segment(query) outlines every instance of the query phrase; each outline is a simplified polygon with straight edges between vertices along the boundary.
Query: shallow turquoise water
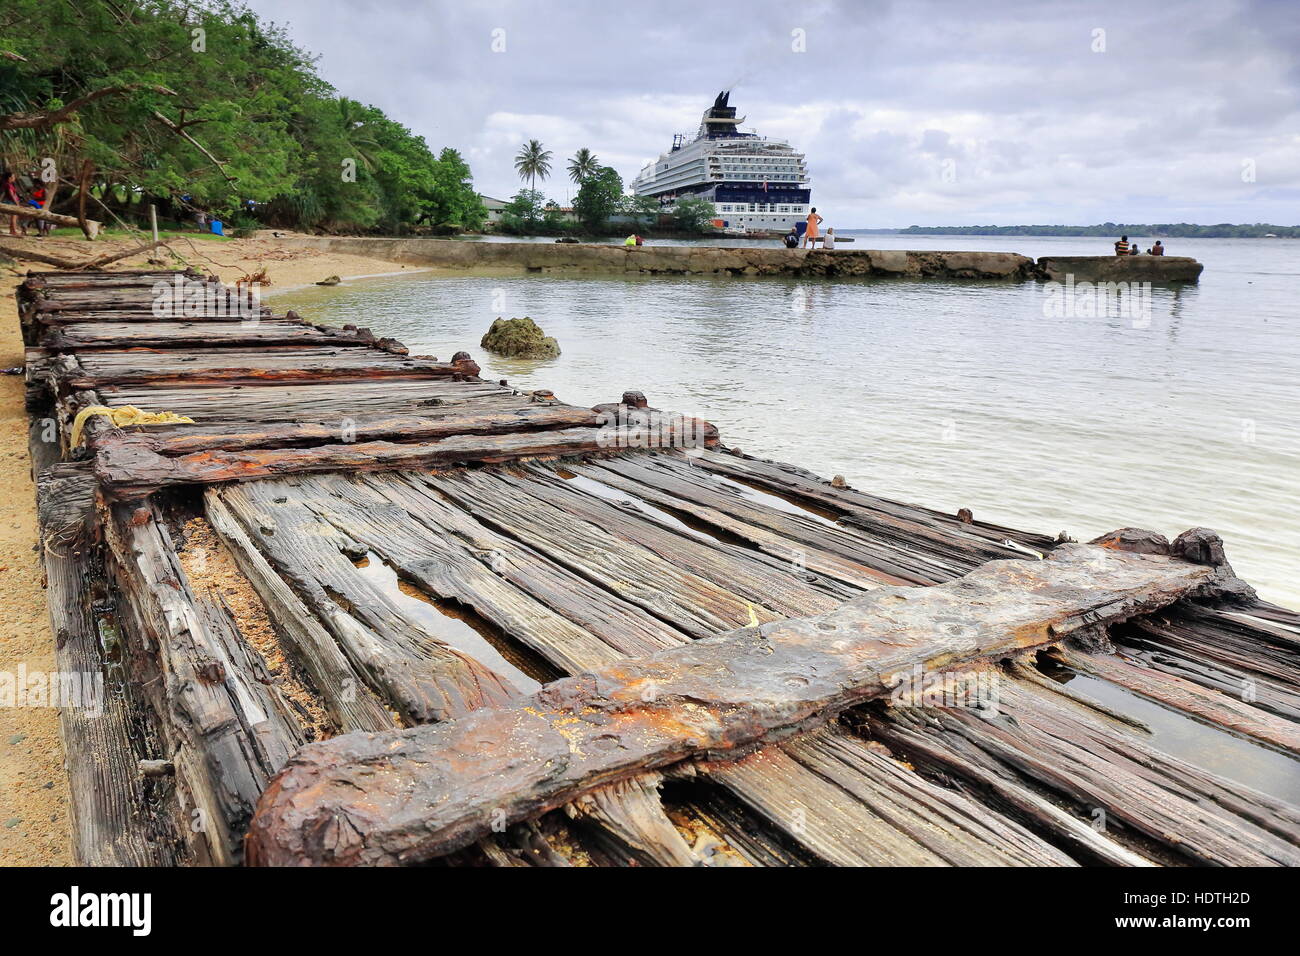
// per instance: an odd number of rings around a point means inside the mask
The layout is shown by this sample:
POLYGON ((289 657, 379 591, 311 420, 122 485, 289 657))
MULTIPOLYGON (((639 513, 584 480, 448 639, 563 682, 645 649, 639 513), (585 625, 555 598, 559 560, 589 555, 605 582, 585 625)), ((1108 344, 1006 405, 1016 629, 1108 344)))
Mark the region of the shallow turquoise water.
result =
MULTIPOLYGON (((1169 253, 1193 255, 1207 266, 1199 286, 1153 290, 1149 317, 1053 315, 1041 284, 955 283, 905 280, 839 281, 683 277, 403 276, 277 293, 275 308, 296 308, 311 321, 362 325, 444 359, 464 348, 483 366, 483 376, 546 389, 577 405, 616 401, 625 389, 641 389, 654 406, 702 416, 719 425, 725 441, 750 453, 797 463, 874 493, 953 511, 968 506, 981 518, 1050 533, 1066 530, 1081 540, 1127 524, 1174 534, 1198 524, 1222 533, 1235 568, 1267 598, 1300 607, 1300 386, 1300 307, 1300 242, 1280 240, 1169 240, 1169 253), (493 318, 528 315, 558 339, 564 354, 546 363, 499 360, 477 347, 493 318)), ((1034 256, 1104 253, 1106 239, 863 236, 854 247, 1006 250, 1034 256)))

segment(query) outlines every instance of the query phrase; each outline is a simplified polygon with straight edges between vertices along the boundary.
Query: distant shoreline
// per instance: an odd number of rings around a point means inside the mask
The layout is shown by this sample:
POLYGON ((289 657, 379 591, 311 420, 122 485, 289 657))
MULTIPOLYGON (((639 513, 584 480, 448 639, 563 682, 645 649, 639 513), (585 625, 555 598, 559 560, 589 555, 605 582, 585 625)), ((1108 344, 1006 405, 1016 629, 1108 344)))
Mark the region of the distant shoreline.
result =
POLYGON ((1111 238, 1126 235, 1155 238, 1300 238, 1300 226, 1281 226, 1269 224, 1226 224, 1202 225, 1185 223, 1171 224, 1127 224, 1105 223, 1088 226, 1038 225, 1000 226, 911 226, 903 228, 845 228, 842 233, 887 235, 970 236, 1014 236, 1044 238, 1068 237, 1087 238, 1111 238))

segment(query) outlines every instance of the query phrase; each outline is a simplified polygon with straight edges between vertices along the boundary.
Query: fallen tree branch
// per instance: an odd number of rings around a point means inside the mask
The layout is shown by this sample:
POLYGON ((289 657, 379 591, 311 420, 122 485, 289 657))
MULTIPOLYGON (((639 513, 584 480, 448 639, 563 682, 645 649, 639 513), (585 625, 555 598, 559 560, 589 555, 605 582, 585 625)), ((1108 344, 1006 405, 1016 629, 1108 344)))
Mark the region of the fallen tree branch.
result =
POLYGON ((138 246, 124 251, 103 255, 82 264, 79 268, 84 269, 96 269, 122 259, 138 254, 150 251, 162 245, 162 241, 158 241, 138 246))
MULTIPOLYGON (((81 228, 81 223, 78 218, 54 213, 28 206, 17 206, 5 203, 0 203, 0 215, 13 215, 21 218, 45 221, 58 225, 81 228)), ((93 220, 85 220, 89 238, 93 239, 101 227, 101 223, 93 220)))
POLYGON ((1064 545, 1042 561, 994 560, 947 584, 924 588, 884 587, 860 596, 821 616, 772 622, 603 666, 549 684, 536 694, 505 706, 479 710, 453 720, 394 732, 346 735, 302 748, 265 789, 246 841, 246 861, 260 865, 389 865, 421 863, 465 846, 498 826, 537 816, 608 784, 694 757, 734 759, 759 746, 813 729, 854 704, 914 685, 919 674, 969 662, 1004 657, 1161 608, 1234 579, 1230 567, 1200 565, 1164 555, 1134 554, 1091 545, 1064 545))
POLYGON ((18 247, 6 244, 0 243, 0 253, 13 258, 44 263, 68 271, 73 271, 82 267, 83 263, 33 251, 26 247, 18 247))
POLYGON ((80 271, 98 269, 113 262, 141 253, 149 251, 164 244, 159 242, 139 246, 123 251, 100 256, 87 260, 72 260, 33 251, 26 247, 16 247, 0 243, 0 252, 14 258, 44 263, 66 271, 80 271))

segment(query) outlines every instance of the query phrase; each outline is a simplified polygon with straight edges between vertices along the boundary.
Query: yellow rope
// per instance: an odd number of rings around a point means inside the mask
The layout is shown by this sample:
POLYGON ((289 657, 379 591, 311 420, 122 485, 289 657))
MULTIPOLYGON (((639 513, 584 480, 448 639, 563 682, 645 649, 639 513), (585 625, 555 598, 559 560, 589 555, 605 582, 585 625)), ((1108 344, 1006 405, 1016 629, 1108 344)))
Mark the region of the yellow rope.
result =
POLYGON ((194 424, 194 419, 167 411, 161 412, 147 412, 133 406, 123 406, 116 408, 100 405, 84 407, 77 414, 74 420, 72 432, 72 447, 80 444, 85 422, 91 415, 102 415, 108 417, 115 426, 163 424, 194 424))

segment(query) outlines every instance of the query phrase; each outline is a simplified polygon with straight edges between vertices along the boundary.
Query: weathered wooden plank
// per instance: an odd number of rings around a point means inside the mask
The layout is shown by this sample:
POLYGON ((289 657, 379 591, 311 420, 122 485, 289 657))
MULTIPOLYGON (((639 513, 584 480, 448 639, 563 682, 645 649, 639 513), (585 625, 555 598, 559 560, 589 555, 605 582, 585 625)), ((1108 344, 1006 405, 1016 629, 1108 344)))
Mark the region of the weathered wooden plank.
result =
POLYGON ((392 715, 368 687, 329 634, 268 563, 214 489, 205 492, 205 516, 226 545, 257 592, 286 640, 320 692, 334 722, 344 731, 391 729, 396 723, 392 715))
POLYGON ((328 332, 296 322, 258 319, 239 323, 211 323, 203 320, 166 322, 72 322, 48 327, 40 335, 37 344, 45 348, 71 350, 104 348, 120 349, 125 345, 159 348, 219 348, 250 344, 303 344, 366 347, 370 344, 350 334, 339 332, 328 332))
POLYGON ((249 671, 247 658, 231 651, 239 639, 231 624, 194 595, 157 508, 147 506, 137 510, 118 507, 104 527, 119 572, 116 579, 133 644, 129 653, 139 682, 159 718, 185 804, 197 813, 194 826, 183 831, 197 859, 226 864, 242 859, 242 837, 254 803, 267 781, 301 739, 283 709, 273 704, 270 691, 249 671))
POLYGON ((551 463, 528 463, 520 468, 531 479, 522 486, 528 495, 546 502, 627 542, 649 549, 663 559, 704 578, 782 616, 799 616, 827 611, 862 590, 847 588, 811 574, 792 561, 778 562, 758 550, 740 547, 706 535, 683 534, 681 521, 668 525, 668 514, 624 504, 591 492, 591 485, 578 476, 563 479, 551 463))
POLYGON ((799 563, 810 571, 865 591, 886 584, 912 583, 908 580, 879 571, 866 561, 855 560, 786 534, 784 528, 773 529, 764 523, 751 523, 721 509, 702 505, 627 476, 602 468, 600 462, 568 463, 573 472, 632 495, 673 512, 682 514, 720 532, 750 543, 771 557, 792 564, 799 563))
POLYGON ((828 864, 847 866, 1070 866, 1074 861, 1038 837, 959 794, 929 782, 832 726, 806 735, 781 748, 769 747, 735 762, 701 768, 724 782, 735 794, 828 864), (832 783, 834 797, 826 799, 823 781, 832 783), (807 800, 809 792, 819 795, 816 801, 807 800))
POLYGON ((1040 552, 1049 551, 1057 542, 1052 538, 973 520, 965 521, 957 516, 873 496, 848 487, 837 487, 798 467, 712 451, 706 451, 691 458, 696 466, 814 505, 830 509, 848 524, 858 526, 883 537, 896 538, 913 546, 928 546, 954 560, 978 563, 984 560, 1017 556, 1020 552, 1003 544, 1007 539, 1040 552))
POLYGON ((211 386, 191 388, 172 386, 105 386, 96 390, 106 404, 187 410, 202 425, 227 424, 244 429, 260 422, 359 423, 368 419, 400 416, 435 417, 442 414, 481 413, 518 408, 532 403, 530 399, 496 385, 431 380, 419 382, 389 381, 381 390, 361 383, 344 383, 305 385, 211 386))
POLYGON ((785 748, 794 760, 845 789, 891 825, 953 866, 1020 865, 1024 866, 1077 865, 1067 855, 1024 828, 978 804, 957 791, 935 785, 897 761, 875 751, 856 738, 833 725, 818 732, 799 738, 785 748))
MULTIPOLYGON (((416 360, 365 350, 363 354, 368 361, 339 361, 337 356, 316 358, 300 357, 290 364, 279 355, 262 358, 238 356, 238 364, 219 364, 223 356, 212 356, 213 352, 231 350, 209 350, 205 353, 187 355, 191 363, 149 367, 142 364, 132 368, 110 369, 93 361, 95 353, 88 353, 82 374, 68 377, 64 382, 70 388, 97 388, 105 385, 146 384, 152 385, 179 384, 192 387, 221 384, 303 383, 365 381, 438 379, 467 374, 462 363, 442 363, 416 360)), ((141 363, 149 361, 147 353, 135 359, 141 363)))
POLYGON ((692 465, 691 459, 679 454, 663 453, 596 463, 601 471, 615 473, 626 480, 653 487, 682 499, 829 552, 863 563, 893 577, 893 583, 930 584, 949 579, 969 569, 969 562, 954 561, 951 557, 927 552, 917 545, 886 539, 877 534, 847 528, 825 518, 794 507, 780 508, 771 496, 762 499, 760 494, 692 465))
POLYGON ((774 620, 781 616, 670 562, 637 543, 616 537, 599 526, 532 496, 529 491, 534 482, 497 472, 461 470, 427 477, 426 482, 480 520, 507 533, 581 575, 598 582, 628 602, 637 605, 696 638, 748 624, 774 620))
POLYGON ((408 722, 417 723, 442 720, 487 705, 510 700, 515 691, 506 678, 451 647, 402 614, 392 601, 359 573, 348 555, 364 554, 365 549, 298 502, 264 487, 244 486, 225 490, 221 498, 255 545, 306 605, 315 611, 348 660, 372 690, 408 722))
MULTIPOLYGON (((373 481, 374 488, 330 478, 295 480, 292 484, 262 482, 247 487, 262 508, 272 513, 280 506, 276 499, 292 494, 362 546, 371 549, 434 596, 451 597, 478 611, 512 636, 546 651, 545 656, 558 664, 574 666, 574 658, 588 662, 613 659, 621 652, 596 642, 520 592, 509 593, 510 566, 518 566, 544 578, 556 573, 538 554, 524 554, 505 539, 496 539, 484 529, 476 533, 462 522, 434 529, 374 491, 400 484, 397 476, 381 476, 373 481), (458 543, 468 539, 470 547, 458 543)), ((672 828, 649 789, 639 786, 627 792, 597 794, 581 818, 605 844, 622 846, 623 860, 669 860, 676 847, 666 841, 672 828), (628 843, 638 831, 642 835, 639 843, 628 843)), ((601 596, 596 588, 584 594, 582 581, 574 579, 550 590, 574 603, 579 617, 590 616, 589 601, 599 606, 601 596)), ((511 854, 502 837, 481 843, 480 848, 495 865, 518 865, 520 858, 511 854)), ((627 635, 640 627, 634 607, 616 615, 624 640, 613 645, 626 647, 627 635)), ((412 486, 405 486, 425 507, 416 510, 424 517, 432 513, 434 502, 412 486)), ((661 640, 656 633, 654 642, 641 645, 642 650, 684 642, 684 635, 661 640)), ((224 508, 218 488, 207 492, 210 515, 224 508)), ((659 623, 646 617, 648 627, 663 629, 659 623)), ((288 587, 271 571, 279 587, 288 587)), ((522 858, 535 864, 534 855, 522 858)))
POLYGON ((258 864, 415 862, 457 849, 489 830, 494 814, 520 820, 568 802, 587 790, 697 754, 739 752, 771 739, 815 727, 842 709, 880 693, 903 672, 1011 653, 1046 644, 1074 631, 1156 609, 1202 589, 1221 587, 1226 569, 1195 565, 1175 559, 1070 545, 1043 562, 993 561, 955 582, 926 589, 882 588, 854 600, 829 614, 746 629, 564 679, 509 707, 483 711, 443 725, 381 735, 349 735, 303 749, 264 793, 249 834, 249 858, 258 864))
POLYGON ((1145 663, 1149 667, 1236 697, 1251 696, 1254 706, 1292 721, 1300 721, 1300 646, 1287 630, 1257 616, 1258 605, 1239 613, 1190 606, 1179 608, 1177 613, 1144 618, 1117 629, 1113 636, 1116 646, 1145 663))
POLYGON ((560 673, 571 673, 627 655, 642 654, 687 642, 688 636, 634 606, 618 600, 592 583, 557 566, 546 555, 491 530, 439 497, 415 475, 367 475, 350 482, 327 479, 302 479, 298 492, 310 509, 382 557, 431 596, 468 607, 511 638, 539 654, 560 673), (332 494, 322 493, 327 481, 332 494))
MULTIPOLYGON (((97 307, 82 307, 53 311, 32 309, 33 318, 38 319, 43 328, 56 328, 68 324, 121 323, 157 323, 163 318, 148 309, 104 309, 97 307)), ((184 321, 214 324, 217 326, 249 322, 254 318, 260 321, 270 321, 290 322, 294 320, 285 315, 275 315, 267 309, 255 316, 240 315, 235 311, 220 315, 207 315, 188 317, 184 321)))
POLYGON ((1217 691, 1206 689, 1195 683, 1148 668, 1114 654, 1103 653, 1091 654, 1068 648, 1059 648, 1056 653, 1067 666, 1109 681, 1183 713, 1300 756, 1300 724, 1273 715, 1242 700, 1217 691))
POLYGON ((338 444, 346 435, 359 442, 392 441, 402 442, 431 441, 464 435, 499 435, 528 432, 534 433, 595 425, 596 413, 576 407, 522 404, 510 410, 476 413, 470 405, 465 411, 438 416, 385 418, 333 425, 313 423, 289 423, 269 424, 260 428, 206 428, 201 425, 189 426, 163 433, 152 430, 108 436, 95 443, 94 450, 98 451, 123 442, 137 444, 158 455, 176 457, 222 451, 238 452, 256 449, 280 450, 338 444))
POLYGON ((439 467, 472 461, 500 462, 523 457, 576 455, 600 451, 602 440, 599 428, 572 428, 547 431, 490 435, 455 435, 436 441, 403 444, 381 441, 318 445, 307 449, 254 449, 237 452, 202 452, 176 457, 163 457, 136 439, 106 444, 96 455, 94 471, 106 490, 117 496, 138 497, 158 489, 180 485, 242 481, 279 476, 340 471, 348 472, 439 467))
POLYGON ((873 719, 870 724, 873 737, 887 742, 892 749, 914 763, 949 778, 959 780, 982 798, 986 805, 1003 806, 1037 830, 1070 848, 1073 857, 1081 861, 1117 866, 1149 867, 1155 865, 1151 860, 1118 842, 1095 826, 1093 821, 1067 811, 1014 777, 1008 769, 971 755, 971 751, 979 752, 953 735, 936 733, 914 714, 906 713, 899 717, 882 721, 873 719))
POLYGON ((79 475, 64 465, 61 478, 48 466, 57 456, 57 447, 42 440, 39 425, 33 422, 30 445, 38 476, 38 504, 48 599, 60 685, 75 693, 58 701, 60 726, 70 793, 70 816, 74 858, 82 866, 174 866, 186 857, 174 820, 159 804, 159 784, 140 775, 139 758, 169 756, 152 751, 133 689, 105 659, 103 647, 113 643, 113 634, 100 635, 100 621, 90 605, 104 587, 102 561, 91 541, 86 503, 93 505, 95 482, 83 466, 79 475))
POLYGON ((1021 784, 1028 783, 1070 801, 1090 822, 1102 821, 1111 840, 1131 831, 1159 846, 1166 853, 1210 865, 1300 865, 1300 811, 1269 796, 1204 771, 1160 751, 1137 734, 1101 719, 1063 697, 1010 678, 999 684, 999 714, 993 718, 960 708, 894 708, 886 721, 872 724, 872 733, 910 760, 917 738, 930 742, 930 755, 938 754, 945 771, 963 778, 974 767, 1021 784))
POLYGON ((664 813, 658 794, 658 787, 662 779, 658 774, 646 774, 641 776, 596 789, 567 805, 565 810, 570 819, 596 827, 600 839, 613 843, 627 863, 655 866, 696 866, 705 864, 664 813))

